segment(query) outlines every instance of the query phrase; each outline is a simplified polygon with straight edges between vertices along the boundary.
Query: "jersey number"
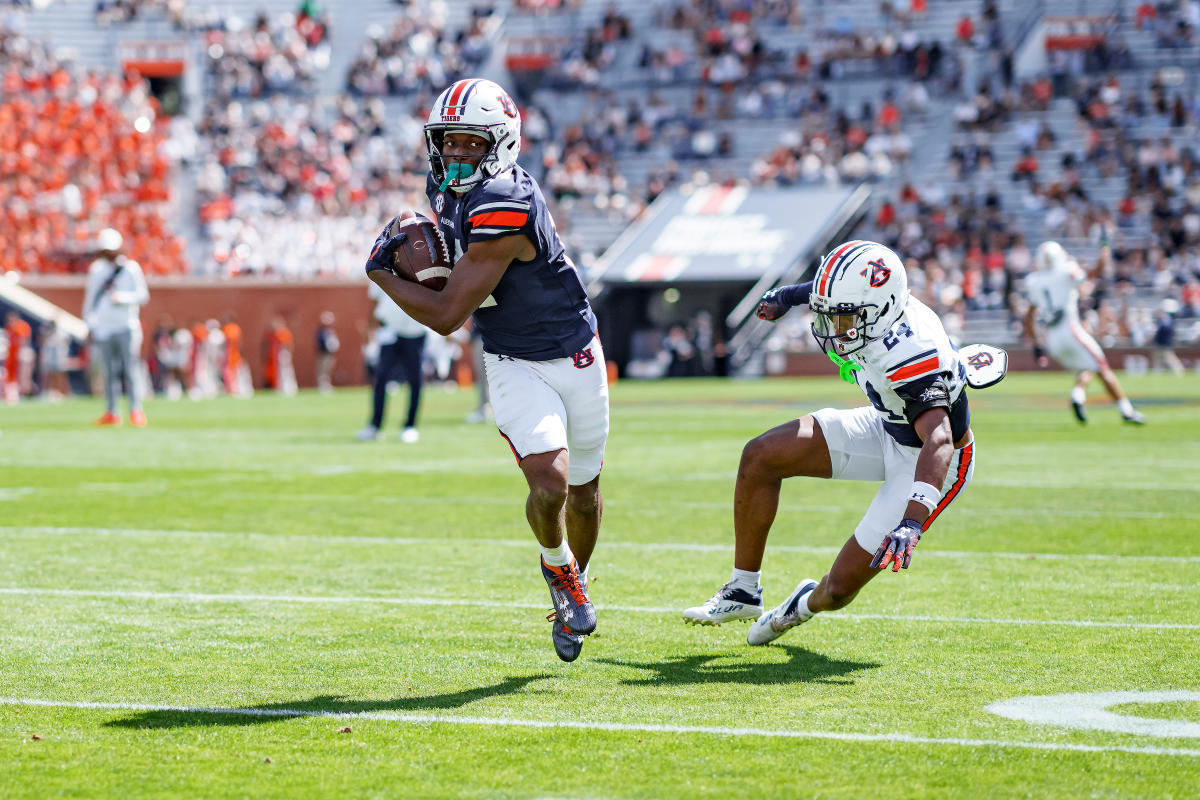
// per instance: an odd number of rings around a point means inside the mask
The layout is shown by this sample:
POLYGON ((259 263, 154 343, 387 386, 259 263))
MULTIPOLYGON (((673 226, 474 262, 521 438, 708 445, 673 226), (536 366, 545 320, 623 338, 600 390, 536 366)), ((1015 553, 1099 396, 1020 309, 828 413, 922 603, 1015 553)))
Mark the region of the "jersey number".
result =
POLYGON ((893 349, 899 342, 901 336, 907 338, 913 335, 911 330, 906 323, 900 323, 894 330, 890 331, 884 336, 883 341, 885 347, 889 350, 893 349))

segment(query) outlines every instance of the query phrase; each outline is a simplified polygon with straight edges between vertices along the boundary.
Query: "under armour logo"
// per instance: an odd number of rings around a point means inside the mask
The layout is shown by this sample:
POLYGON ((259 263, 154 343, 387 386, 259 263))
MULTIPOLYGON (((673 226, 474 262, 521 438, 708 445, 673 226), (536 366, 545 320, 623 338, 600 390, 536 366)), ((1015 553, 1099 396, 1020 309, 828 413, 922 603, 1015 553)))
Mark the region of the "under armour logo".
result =
POLYGON ((974 354, 966 362, 975 369, 979 369, 993 364, 993 357, 991 353, 985 351, 974 354))
POLYGON ((590 348, 585 348, 571 356, 575 368, 580 369, 584 369, 592 365, 595 360, 590 348))
POLYGON ((869 284, 873 287, 879 287, 885 284, 890 277, 891 272, 890 268, 885 265, 882 259, 876 259, 876 260, 868 262, 867 267, 860 272, 860 276, 867 277, 869 272, 869 284))

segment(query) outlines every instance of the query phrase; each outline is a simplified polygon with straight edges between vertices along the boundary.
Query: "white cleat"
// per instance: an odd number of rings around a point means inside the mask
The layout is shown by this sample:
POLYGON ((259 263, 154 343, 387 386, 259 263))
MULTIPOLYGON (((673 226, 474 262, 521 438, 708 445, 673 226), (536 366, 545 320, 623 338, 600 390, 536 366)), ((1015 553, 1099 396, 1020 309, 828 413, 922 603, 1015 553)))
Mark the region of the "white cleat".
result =
POLYGON ((419 431, 414 427, 405 427, 400 434, 400 440, 404 443, 410 444, 419 442, 419 431))
POLYGON ((688 624, 715 625, 734 620, 756 620, 762 613, 761 587, 755 594, 734 586, 732 582, 724 585, 703 605, 685 609, 682 613, 684 622, 688 624))
POLYGON ((377 441, 380 437, 379 429, 372 425, 369 425, 357 433, 356 437, 358 441, 377 441))
POLYGON ((818 581, 807 579, 800 583, 789 597, 781 604, 760 617, 749 629, 747 639, 749 645, 764 645, 780 637, 789 629, 805 622, 814 615, 810 612, 802 612, 799 607, 801 599, 817 587, 818 581))

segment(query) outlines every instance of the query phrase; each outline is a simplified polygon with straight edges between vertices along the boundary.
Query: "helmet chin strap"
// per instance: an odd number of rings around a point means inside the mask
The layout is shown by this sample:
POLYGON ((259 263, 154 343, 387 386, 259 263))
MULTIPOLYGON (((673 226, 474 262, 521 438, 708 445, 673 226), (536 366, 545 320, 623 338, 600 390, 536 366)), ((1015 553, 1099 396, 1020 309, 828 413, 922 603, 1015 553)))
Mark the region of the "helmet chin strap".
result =
POLYGON ((474 172, 474 167, 467 163, 457 162, 447 166, 445 176, 439 188, 439 191, 445 191, 452 180, 460 180, 471 176, 474 172))

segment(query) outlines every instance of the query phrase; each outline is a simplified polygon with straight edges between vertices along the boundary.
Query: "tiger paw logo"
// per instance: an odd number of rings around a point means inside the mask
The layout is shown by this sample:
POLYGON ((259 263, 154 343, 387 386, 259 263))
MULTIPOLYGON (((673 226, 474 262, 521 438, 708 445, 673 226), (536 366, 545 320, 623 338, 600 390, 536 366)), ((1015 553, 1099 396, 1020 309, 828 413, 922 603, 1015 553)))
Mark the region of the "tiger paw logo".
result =
POLYGON ((578 352, 574 353, 571 357, 575 368, 580 369, 584 369, 592 365, 595 360, 590 348, 586 348, 578 352))
POLYGON ((867 263, 867 267, 860 272, 861 276, 868 277, 869 272, 869 284, 873 287, 879 287, 885 284, 890 277, 891 273, 890 268, 886 266, 882 259, 877 259, 867 263))

